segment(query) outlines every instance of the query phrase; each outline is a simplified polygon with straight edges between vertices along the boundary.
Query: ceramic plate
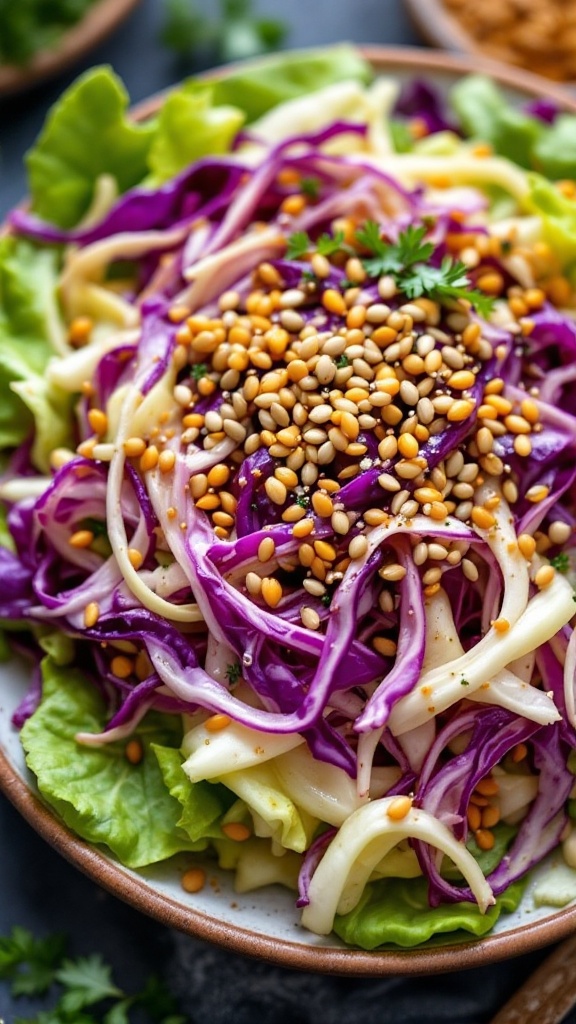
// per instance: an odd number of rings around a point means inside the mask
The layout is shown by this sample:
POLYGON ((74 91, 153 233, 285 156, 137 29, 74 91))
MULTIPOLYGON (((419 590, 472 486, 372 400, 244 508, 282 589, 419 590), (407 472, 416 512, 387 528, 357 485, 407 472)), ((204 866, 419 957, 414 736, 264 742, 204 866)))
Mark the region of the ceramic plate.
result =
MULTIPOLYGON (((208 883, 201 893, 186 894, 179 883, 182 872, 189 866, 189 858, 177 857, 163 865, 136 872, 124 868, 112 856, 81 841, 70 833, 38 796, 33 777, 27 771, 16 730, 10 724, 11 715, 27 688, 26 667, 15 662, 0 667, 0 787, 33 827, 69 861, 115 895, 167 925, 241 953, 260 957, 284 966, 320 972, 364 976, 432 973, 482 965, 526 952, 559 940, 576 928, 576 903, 558 911, 534 906, 533 891, 539 875, 554 870, 554 859, 548 860, 535 874, 517 913, 502 916, 493 933, 481 940, 428 942, 423 949, 405 951, 394 949, 369 952, 344 946, 336 937, 325 938, 308 933, 300 925, 293 894, 277 886, 240 896, 233 891, 229 876, 206 863, 208 883)), ((368 48, 364 52, 378 71, 404 80, 421 75, 445 88, 462 74, 481 69, 496 78, 512 98, 520 101, 543 95, 553 98, 565 109, 576 112, 576 101, 557 87, 524 72, 479 60, 460 59, 439 53, 406 49, 368 48)), ((155 108, 153 100, 139 109, 139 117, 155 108)))

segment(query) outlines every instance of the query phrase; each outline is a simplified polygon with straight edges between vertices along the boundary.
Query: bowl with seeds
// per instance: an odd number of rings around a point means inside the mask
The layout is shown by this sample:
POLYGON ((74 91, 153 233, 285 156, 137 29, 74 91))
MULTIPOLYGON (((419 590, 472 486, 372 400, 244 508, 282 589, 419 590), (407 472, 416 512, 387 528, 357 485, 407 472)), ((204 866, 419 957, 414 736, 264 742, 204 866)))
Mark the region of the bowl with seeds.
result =
MULTIPOLYGON (((0 786, 43 836, 100 884, 161 921, 229 948, 293 967, 360 975, 434 972, 494 961, 557 940, 576 924, 576 862, 572 816, 575 758, 576 411, 573 396, 576 325, 570 153, 559 167, 557 135, 576 123, 576 103, 559 88, 518 71, 433 54, 335 47, 236 66, 214 76, 206 125, 223 133, 207 147, 197 132, 181 152, 166 149, 159 104, 189 109, 190 83, 120 123, 131 164, 97 146, 82 189, 65 198, 43 169, 59 165, 59 184, 71 170, 57 131, 41 135, 31 155, 30 206, 11 213, 0 248, 19 314, 9 321, 13 376, 2 397, 10 422, 1 487, 0 613, 7 661, 0 674, 0 786), (497 116, 477 124, 470 110, 486 113, 485 89, 498 97, 497 116), (509 154, 520 117, 524 163, 509 154), (280 81, 283 95, 270 100, 270 83, 280 81)), ((51 114, 70 139, 77 116, 84 132, 97 98, 118 92, 112 71, 95 68, 51 114)))
POLYGON ((448 50, 482 55, 529 70, 557 81, 572 82, 576 77, 576 4, 569 0, 550 0, 544 5, 535 0, 497 0, 479 5, 463 0, 427 0, 426 4, 415 0, 405 0, 413 24, 431 44, 448 50))

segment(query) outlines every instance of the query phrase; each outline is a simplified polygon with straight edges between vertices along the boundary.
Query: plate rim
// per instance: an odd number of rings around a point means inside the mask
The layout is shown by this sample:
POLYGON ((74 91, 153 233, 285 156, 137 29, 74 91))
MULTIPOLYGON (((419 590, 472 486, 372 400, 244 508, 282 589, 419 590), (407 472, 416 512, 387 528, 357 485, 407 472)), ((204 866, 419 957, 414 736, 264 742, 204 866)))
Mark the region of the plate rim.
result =
MULTIPOLYGON (((35 831, 71 864, 110 893, 164 925, 248 957, 258 958, 283 967, 331 975, 373 977, 388 975, 432 975, 486 965, 536 950, 561 939, 576 931, 576 904, 559 910, 552 910, 550 915, 502 933, 429 948, 393 949, 367 951, 354 947, 322 947, 274 937, 220 920, 191 905, 186 907, 167 894, 156 891, 100 849, 76 837, 18 771, 0 745, 0 789, 35 831)), ((471 71, 485 71, 500 83, 530 97, 544 95, 555 100, 565 110, 576 113, 576 97, 560 86, 532 73, 485 58, 473 58, 472 68, 469 58, 415 47, 365 45, 357 47, 377 71, 427 73, 467 74, 471 71)), ((138 120, 150 115, 169 88, 136 105, 132 113, 138 120)), ((201 77, 215 77, 231 69, 229 65, 206 73, 201 77)), ((275 58, 270 57, 243 63, 255 66, 275 58)), ((139 0, 127 0, 132 6, 139 0)))

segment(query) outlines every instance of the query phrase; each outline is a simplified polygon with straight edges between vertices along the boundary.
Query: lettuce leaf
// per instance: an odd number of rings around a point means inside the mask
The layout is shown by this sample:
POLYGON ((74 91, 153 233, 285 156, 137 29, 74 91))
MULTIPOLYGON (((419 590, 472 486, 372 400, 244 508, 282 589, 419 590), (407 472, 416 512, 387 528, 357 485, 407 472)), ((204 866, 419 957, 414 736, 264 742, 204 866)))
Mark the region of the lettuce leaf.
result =
POLYGON ((560 114, 535 143, 533 154, 534 166, 548 177, 553 179, 572 178, 576 175, 576 117, 572 114, 560 114))
POLYGON ((128 96, 123 84, 108 66, 93 68, 77 79, 55 104, 35 145, 26 156, 32 209, 41 218, 65 229, 75 226, 89 210, 98 178, 109 174, 115 179, 119 193, 148 180, 148 172, 152 171, 152 184, 164 181, 192 161, 208 154, 227 152, 244 119, 253 120, 277 104, 349 78, 369 83, 373 76, 372 69, 353 46, 341 45, 323 49, 278 55, 251 65, 249 69, 219 74, 207 89, 207 80, 187 81, 182 88, 169 95, 159 116, 138 124, 127 119, 128 96))
POLYGON ((492 80, 483 75, 470 75, 460 80, 450 91, 450 102, 459 119, 461 127, 467 136, 484 140, 492 145, 495 152, 526 168, 538 171, 551 180, 576 177, 576 117, 572 114, 559 114, 551 125, 509 104, 504 94, 492 80))
POLYGON ((490 931, 503 911, 512 912, 519 904, 526 884, 525 880, 513 883, 483 915, 475 904, 463 902, 432 907, 428 905, 428 882, 423 878, 384 879, 367 886, 359 903, 353 911, 335 918, 334 931, 344 942, 369 950, 390 944, 406 947, 414 947, 436 935, 464 931, 481 937, 490 931))
POLYGON ((576 201, 562 194, 553 184, 540 174, 533 173, 528 176, 529 192, 525 200, 525 204, 529 212, 538 214, 542 220, 543 235, 563 264, 568 264, 576 260, 576 201))
POLYGON ((100 693, 76 670, 59 666, 49 657, 42 662, 44 691, 41 705, 22 728, 21 737, 28 766, 36 776, 40 792, 48 804, 55 809, 68 827, 88 842, 105 844, 127 867, 136 868, 163 860, 180 851, 197 850, 198 846, 178 825, 182 807, 166 788, 152 744, 178 747, 181 740, 180 717, 151 712, 144 718, 134 735, 142 744, 144 753, 141 762, 134 765, 127 760, 123 741, 96 748, 78 745, 74 736, 80 731, 100 731, 104 725, 105 709, 100 693))
POLYGON ((0 240, 0 391, 2 398, 0 405, 0 448, 16 447, 34 433, 32 458, 38 470, 47 471, 50 449, 69 443, 71 398, 53 385, 48 384, 44 377, 45 368, 54 350, 54 343, 63 330, 56 294, 58 255, 54 250, 38 249, 22 239, 6 236, 0 240))
MULTIPOLYGON (((246 116, 248 123, 256 119, 278 104, 318 90, 340 81, 355 80, 368 84, 373 78, 373 71, 356 48, 347 44, 341 44, 327 48, 289 53, 281 53, 253 63, 247 68, 229 72, 218 76, 212 86, 212 100, 215 105, 231 105, 240 109, 246 116)), ((199 91, 205 90, 205 81, 199 81, 192 86, 199 91)))
POLYGON ((52 109, 38 140, 26 157, 32 208, 39 216, 63 228, 70 228, 77 224, 89 208, 97 179, 104 174, 113 175, 121 193, 142 181, 147 171, 147 155, 156 130, 155 122, 139 124, 129 121, 126 116, 129 99, 123 84, 110 68, 98 67, 85 73, 63 94, 52 109))
POLYGON ((178 749, 151 744, 158 761, 164 781, 170 793, 181 805, 181 814, 177 826, 184 830, 193 842, 213 838, 222 838, 223 834, 220 828, 219 821, 235 798, 233 794, 227 792, 224 787, 206 782, 192 783, 182 770, 183 758, 178 749))
POLYGON ((198 90, 188 83, 167 98, 158 116, 156 132, 148 156, 148 165, 152 173, 152 184, 159 184, 173 177, 191 163, 205 156, 223 154, 230 151, 234 138, 244 122, 244 114, 237 107, 228 105, 212 105, 212 89, 208 87, 198 90))

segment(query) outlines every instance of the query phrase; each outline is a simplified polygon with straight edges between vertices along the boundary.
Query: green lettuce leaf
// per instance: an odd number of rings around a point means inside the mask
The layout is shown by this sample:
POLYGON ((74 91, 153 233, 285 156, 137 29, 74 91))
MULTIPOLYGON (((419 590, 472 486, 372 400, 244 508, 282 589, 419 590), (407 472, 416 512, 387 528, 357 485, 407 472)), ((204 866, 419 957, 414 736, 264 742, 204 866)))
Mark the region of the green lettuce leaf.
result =
POLYGON ((513 883, 483 915, 475 904, 462 902, 431 908, 428 903, 428 882, 423 878, 384 879, 367 886, 357 907, 346 915, 335 917, 334 932, 347 943, 369 950, 390 944, 405 947, 414 947, 437 935, 462 931, 481 937, 490 931, 503 911, 512 912, 519 905, 526 883, 522 881, 513 883))
POLYGON ((467 136, 489 142, 497 153, 507 157, 523 167, 533 167, 533 151, 537 142, 546 130, 544 123, 508 104, 502 92, 492 80, 483 75, 470 75, 460 80, 450 91, 450 101, 467 136))
POLYGON ((37 468, 46 472, 49 467, 49 452, 53 448, 70 442, 71 398, 45 380, 44 371, 63 329, 56 297, 58 253, 53 250, 37 249, 26 241, 7 236, 0 240, 0 391, 2 398, 0 405, 0 449, 18 446, 34 432, 32 458, 37 468))
POLYGON ((541 135, 535 144, 533 152, 534 166, 550 179, 574 178, 576 171, 576 117, 572 114, 560 114, 550 126, 541 135))
MULTIPOLYGON (((249 68, 231 72, 218 77, 213 84, 213 104, 218 105, 232 105, 242 110, 250 123, 278 104, 321 89, 337 82, 351 80, 369 83, 373 77, 373 71, 356 48, 347 44, 341 44, 333 47, 292 53, 280 53, 252 64, 249 68)), ((201 90, 205 88, 205 82, 197 82, 195 88, 201 90)))
POLYGON ((234 799, 234 795, 226 791, 224 787, 206 782, 192 783, 182 770, 183 758, 178 749, 153 744, 152 748, 158 760, 164 781, 170 793, 181 805, 181 815, 178 821, 178 826, 183 829, 192 841, 196 842, 210 838, 222 838, 222 833, 218 822, 234 799))
POLYGON ((65 92, 52 109, 38 140, 26 157, 32 208, 38 215, 63 228, 70 228, 77 224, 90 207, 97 178, 104 174, 113 175, 121 193, 141 182, 147 171, 147 156, 156 128, 154 122, 136 124, 126 118, 129 96, 118 78, 108 67, 98 67, 85 73, 65 92))
POLYGON ((565 196, 549 181, 539 174, 533 173, 528 176, 529 191, 525 204, 529 212, 538 214, 542 220, 544 239, 548 242, 563 264, 568 264, 576 260, 576 201, 565 196))
POLYGON ((168 96, 158 116, 157 127, 148 156, 148 165, 152 174, 152 184, 159 184, 174 176, 194 161, 208 155, 218 155, 228 152, 236 135, 244 122, 244 114, 235 106, 212 104, 212 88, 206 87, 199 90, 187 84, 178 91, 168 96))
POLYGON ((144 754, 139 764, 131 764, 125 756, 125 743, 118 742, 95 748, 79 745, 74 738, 79 731, 98 732, 104 727, 105 709, 99 693, 78 671, 56 665, 49 657, 42 662, 44 695, 40 706, 23 727, 21 737, 28 766, 35 775, 42 796, 58 813, 69 828, 88 842, 105 844, 127 867, 136 868, 163 860, 178 852, 199 849, 177 825, 181 814, 181 804, 168 792, 151 744, 178 747, 181 740, 181 728, 178 716, 149 712, 133 735, 142 743, 144 754))
POLYGON ((470 75, 460 80, 450 91, 450 102, 459 119, 462 129, 468 137, 481 139, 490 143, 498 154, 506 157, 522 167, 538 171, 550 179, 572 178, 576 177, 576 117, 572 114, 560 114, 552 124, 548 124, 508 103, 504 94, 492 80, 483 75, 470 75))

